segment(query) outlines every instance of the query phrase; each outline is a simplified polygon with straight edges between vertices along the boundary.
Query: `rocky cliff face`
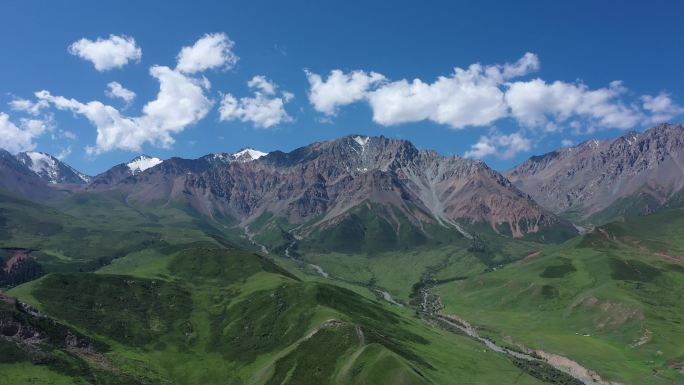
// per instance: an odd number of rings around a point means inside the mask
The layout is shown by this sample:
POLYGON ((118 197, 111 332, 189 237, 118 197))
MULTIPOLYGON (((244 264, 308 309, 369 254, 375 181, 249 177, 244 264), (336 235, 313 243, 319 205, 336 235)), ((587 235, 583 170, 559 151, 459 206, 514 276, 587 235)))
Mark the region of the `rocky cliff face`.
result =
POLYGON ((612 140, 591 140, 574 147, 560 149, 544 155, 533 157, 505 173, 509 180, 521 190, 529 194, 540 204, 557 213, 571 213, 581 220, 592 219, 608 219, 612 215, 631 213, 646 214, 665 204, 684 188, 684 126, 663 124, 641 133, 631 132, 612 140))
POLYGON ((264 216, 279 218, 306 234, 306 229, 334 224, 339 217, 365 202, 392 208, 385 214, 387 221, 398 227, 400 220, 395 215, 407 218, 411 225, 420 228, 430 224, 459 229, 468 224, 483 223, 493 230, 517 237, 538 233, 543 229, 555 226, 570 228, 568 224, 537 204, 503 177, 481 162, 454 157, 444 157, 432 151, 416 149, 410 142, 379 137, 348 136, 337 140, 317 143, 286 153, 277 151, 250 161, 221 161, 219 156, 212 154, 196 160, 172 158, 153 168, 120 182, 113 187, 124 191, 132 202, 165 202, 180 200, 187 202, 196 210, 206 215, 222 214, 236 219, 244 226, 248 226, 264 216))
POLYGON ((42 267, 31 255, 31 250, 18 248, 2 248, 0 251, 0 288, 5 287, 12 287, 35 279, 44 274, 42 267))

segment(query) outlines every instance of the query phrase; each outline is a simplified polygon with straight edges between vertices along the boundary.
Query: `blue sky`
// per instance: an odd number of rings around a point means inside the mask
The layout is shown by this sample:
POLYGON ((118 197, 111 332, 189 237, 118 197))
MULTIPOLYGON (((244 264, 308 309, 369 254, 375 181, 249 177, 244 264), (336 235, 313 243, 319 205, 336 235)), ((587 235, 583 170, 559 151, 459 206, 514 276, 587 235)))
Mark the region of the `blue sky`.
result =
POLYGON ((0 6, 0 145, 15 151, 30 149, 63 155, 66 162, 91 175, 143 153, 164 158, 175 156, 193 158, 212 152, 232 152, 244 147, 287 151, 314 141, 330 139, 352 133, 403 138, 441 153, 482 158, 496 169, 505 169, 532 155, 591 138, 611 138, 631 129, 640 131, 660 121, 680 122, 683 116, 684 88, 681 64, 684 58, 684 6, 672 1, 631 2, 601 1, 550 2, 546 1, 488 2, 347 1, 143 2, 90 2, 10 1, 0 6), (107 86, 114 81, 136 94, 131 101, 106 95, 107 86), (116 44, 98 44, 113 37, 116 44))

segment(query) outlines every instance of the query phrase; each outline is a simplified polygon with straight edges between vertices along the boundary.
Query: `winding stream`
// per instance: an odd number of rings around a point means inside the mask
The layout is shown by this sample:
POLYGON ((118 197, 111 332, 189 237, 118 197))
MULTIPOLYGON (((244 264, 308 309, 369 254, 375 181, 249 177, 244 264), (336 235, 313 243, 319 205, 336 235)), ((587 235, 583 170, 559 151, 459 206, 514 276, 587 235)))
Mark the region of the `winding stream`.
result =
POLYGON ((534 355, 512 350, 498 345, 493 341, 478 334, 475 328, 462 321, 441 313, 441 303, 439 297, 432 292, 433 285, 429 283, 420 289, 419 294, 421 298, 419 308, 419 312, 429 319, 436 323, 445 330, 457 333, 459 332, 464 334, 483 344, 488 349, 497 353, 508 355, 515 358, 528 361, 540 361, 549 365, 555 369, 568 375, 585 385, 609 385, 610 383, 602 380, 596 373, 565 357, 542 351, 533 351, 534 355))

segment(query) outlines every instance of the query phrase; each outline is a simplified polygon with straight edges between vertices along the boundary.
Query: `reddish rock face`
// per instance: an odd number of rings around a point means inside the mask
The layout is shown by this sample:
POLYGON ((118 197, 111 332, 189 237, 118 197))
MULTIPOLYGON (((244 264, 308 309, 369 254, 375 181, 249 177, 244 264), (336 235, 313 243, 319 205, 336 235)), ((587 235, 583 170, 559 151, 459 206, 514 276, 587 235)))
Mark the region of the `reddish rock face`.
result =
POLYGON ((484 223, 496 230, 505 229, 507 234, 520 237, 554 225, 570 226, 521 192, 504 177, 481 162, 455 157, 444 157, 433 151, 416 149, 410 142, 379 137, 348 136, 336 140, 311 144, 288 153, 274 152, 256 159, 240 160, 213 154, 194 160, 172 158, 141 173, 99 184, 97 176, 89 188, 98 190, 113 189, 123 191, 130 201, 142 203, 184 201, 204 215, 219 213, 236 219, 243 225, 248 225, 265 213, 283 218, 292 225, 325 226, 366 201, 395 208, 419 228, 427 223, 448 226, 474 222, 484 223))

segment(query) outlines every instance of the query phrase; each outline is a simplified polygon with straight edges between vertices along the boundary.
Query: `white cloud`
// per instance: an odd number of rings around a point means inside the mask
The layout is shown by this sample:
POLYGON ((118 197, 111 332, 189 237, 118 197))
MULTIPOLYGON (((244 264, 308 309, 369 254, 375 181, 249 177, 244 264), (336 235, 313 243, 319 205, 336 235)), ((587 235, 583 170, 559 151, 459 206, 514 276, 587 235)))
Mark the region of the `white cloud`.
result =
POLYGON ((305 72, 310 86, 309 99, 316 110, 330 116, 336 114, 338 107, 353 103, 364 99, 370 87, 380 83, 386 78, 382 75, 375 72, 353 71, 349 74, 345 74, 340 70, 332 70, 325 82, 321 76, 306 70, 305 72))
POLYGON ((183 47, 177 57, 177 65, 176 69, 181 72, 191 74, 203 71, 209 69, 221 68, 228 69, 232 68, 237 62, 239 58, 231 51, 235 43, 224 33, 216 33, 212 34, 206 34, 196 42, 193 46, 183 47))
POLYGON ((53 132, 51 136, 52 140, 63 139, 61 138, 74 141, 72 140, 77 140, 78 136, 74 133, 71 131, 66 130, 62 129, 60 129, 55 132, 53 132))
POLYGON ((516 63, 507 63, 502 66, 489 66, 490 71, 499 71, 501 80, 507 80, 523 76, 539 70, 540 66, 540 63, 537 55, 529 52, 527 52, 516 63))
POLYGON ((67 147, 62 149, 55 157, 61 161, 62 161, 68 157, 72 152, 72 148, 71 146, 67 146, 67 147))
POLYGON ((163 66, 153 66, 149 73, 160 82, 160 90, 156 99, 149 102, 144 106, 142 115, 135 117, 124 116, 115 108, 97 101, 82 103, 74 99, 51 95, 49 91, 40 91, 36 93, 37 100, 44 100, 63 110, 68 110, 86 117, 97 129, 97 137, 95 146, 88 146, 87 153, 96 154, 117 149, 132 151, 138 151, 145 142, 166 147, 171 145, 174 141, 171 134, 181 132, 188 126, 204 118, 214 103, 205 96, 206 79, 195 79, 163 66))
POLYGON ((291 122, 293 120, 283 106, 295 96, 288 92, 282 92, 280 96, 275 96, 276 92, 277 86, 263 76, 255 76, 248 82, 248 86, 254 90, 254 97, 243 97, 238 99, 231 94, 227 94, 223 96, 219 110, 221 121, 238 120, 245 122, 251 122, 255 127, 264 128, 268 128, 281 123, 291 122))
POLYGON ((29 119, 24 118, 20 119, 20 127, 30 133, 35 137, 42 135, 43 133, 52 129, 52 122, 48 120, 38 119, 29 119))
POLYGON ((104 71, 116 68, 121 68, 130 61, 140 61, 142 54, 142 50, 137 46, 135 41, 132 37, 124 36, 118 36, 111 34, 108 39, 99 38, 94 41, 83 38, 75 42, 69 46, 68 51, 71 54, 92 62, 98 71, 104 71))
POLYGON ((574 145, 576 143, 572 140, 568 139, 563 139, 561 142, 561 146, 564 147, 570 147, 574 145))
POLYGON ((626 129, 634 127, 642 122, 643 118, 642 112, 633 106, 624 104, 620 99, 626 90, 619 81, 612 82, 608 87, 591 90, 586 85, 556 81, 552 83, 547 83, 539 78, 534 80, 511 83, 506 94, 506 100, 510 108, 512 116, 525 126, 545 128, 549 131, 558 131, 558 125, 576 119, 586 120, 586 125, 602 128, 613 128, 626 129))
POLYGON ((105 93, 108 97, 113 98, 119 98, 123 100, 127 103, 132 102, 136 96, 135 92, 125 88, 119 83, 114 81, 109 83, 108 84, 105 93))
POLYGON ((501 84, 510 79, 525 75, 540 68, 537 56, 531 53, 527 53, 516 62, 497 65, 484 66, 480 64, 473 64, 466 69, 456 68, 451 76, 439 76, 433 83, 426 83, 418 78, 409 83, 406 79, 384 84, 368 94, 368 99, 373 111, 373 121, 383 125, 390 125, 428 120, 447 125, 457 129, 469 126, 483 126, 507 116, 508 112, 501 84))
POLYGON ((684 108, 673 102, 669 94, 665 93, 662 93, 656 96, 644 95, 641 98, 644 109, 651 113, 648 119, 649 123, 654 124, 667 122, 677 116, 684 114, 684 108))
POLYGON ((12 110, 19 111, 27 113, 31 115, 38 115, 46 108, 50 106, 47 102, 41 101, 34 102, 30 100, 24 99, 16 99, 9 102, 10 107, 12 110))
POLYGON ((0 147, 12 153, 24 151, 29 151, 34 149, 36 145, 33 141, 50 128, 46 123, 40 120, 32 119, 22 119, 19 127, 12 122, 8 114, 0 112, 0 147))
POLYGON ((478 142, 472 145, 470 150, 463 155, 467 158, 476 158, 480 159, 492 155, 502 159, 509 159, 521 152, 529 152, 532 146, 531 141, 520 133, 514 133, 506 135, 496 132, 488 136, 481 136, 478 142))
POLYGON ((259 90, 264 94, 271 95, 275 94, 277 86, 269 80, 263 75, 254 76, 247 84, 251 88, 255 88, 259 90))
POLYGON ((318 74, 306 73, 311 87, 310 100, 316 109, 328 115, 334 115, 336 107, 367 99, 373 111, 373 121, 383 125, 391 125, 426 120, 430 120, 456 128, 485 125, 506 116, 508 112, 504 99, 504 92, 501 88, 502 82, 524 75, 539 68, 538 56, 528 53, 515 63, 486 66, 474 64, 466 69, 456 68, 451 76, 439 76, 433 83, 426 83, 420 79, 386 82, 383 75, 373 72, 369 74, 362 71, 356 71, 346 74, 339 70, 333 70, 325 82, 318 74))
POLYGON ((373 111, 373 121, 383 125, 391 125, 426 120, 430 120, 456 128, 461 128, 471 125, 486 125, 505 116, 507 112, 503 92, 498 88, 497 83, 486 74, 486 69, 479 65, 473 65, 466 70, 457 68, 451 77, 440 76, 434 83, 426 83, 419 79, 415 79, 410 83, 406 80, 395 81, 384 85, 369 93, 368 99, 373 111))
POLYGON ((541 79, 515 80, 538 70, 541 66, 538 57, 532 53, 527 53, 514 63, 491 65, 473 64, 466 68, 455 68, 452 74, 439 77, 431 83, 420 79, 387 81, 382 74, 357 71, 346 74, 339 70, 332 70, 327 80, 311 72, 306 72, 310 85, 309 99, 316 110, 328 116, 334 115, 340 106, 361 101, 369 102, 376 123, 386 126, 428 120, 458 129, 470 126, 482 127, 504 118, 512 118, 526 130, 539 130, 547 132, 560 132, 568 126, 578 132, 578 127, 584 127, 586 132, 610 128, 625 129, 670 119, 684 113, 684 109, 673 102, 666 93, 655 96, 643 96, 640 101, 628 101, 629 94, 620 81, 611 82, 607 87, 593 89, 584 84, 559 81, 548 82, 541 79))

